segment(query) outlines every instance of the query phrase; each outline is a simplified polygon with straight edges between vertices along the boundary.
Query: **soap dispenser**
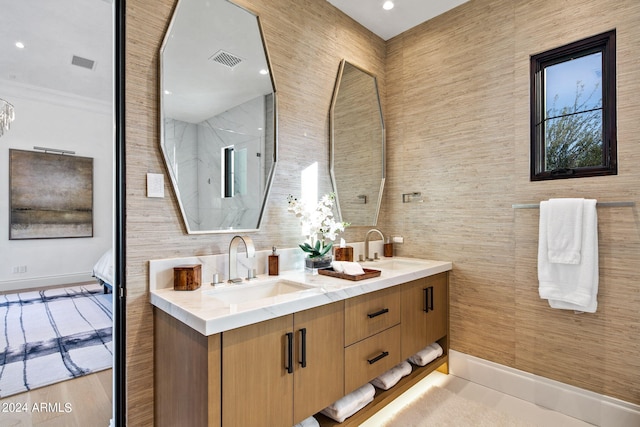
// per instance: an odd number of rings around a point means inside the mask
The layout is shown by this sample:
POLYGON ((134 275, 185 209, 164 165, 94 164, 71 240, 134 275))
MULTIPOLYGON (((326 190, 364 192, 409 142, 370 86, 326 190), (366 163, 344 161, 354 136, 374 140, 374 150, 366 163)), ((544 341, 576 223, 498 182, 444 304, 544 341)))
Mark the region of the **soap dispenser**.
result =
POLYGON ((279 275, 279 256, 276 252, 276 246, 272 247, 272 254, 268 256, 268 274, 272 276, 275 275, 279 275))
POLYGON ((386 243, 385 242, 383 248, 384 256, 387 257, 393 257, 393 244, 390 238, 387 238, 386 243))

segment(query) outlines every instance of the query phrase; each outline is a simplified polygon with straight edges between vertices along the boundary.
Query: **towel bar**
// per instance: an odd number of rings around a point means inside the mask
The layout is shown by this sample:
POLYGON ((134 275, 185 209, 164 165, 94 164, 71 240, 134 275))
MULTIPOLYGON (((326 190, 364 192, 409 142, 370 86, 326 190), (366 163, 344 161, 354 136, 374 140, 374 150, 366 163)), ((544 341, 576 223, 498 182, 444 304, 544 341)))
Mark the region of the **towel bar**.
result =
MULTIPOLYGON (((613 201, 611 202, 597 202, 596 207, 633 207, 637 204, 632 201, 613 201)), ((539 208, 539 203, 534 204, 513 204, 512 207, 514 209, 532 209, 539 208)))

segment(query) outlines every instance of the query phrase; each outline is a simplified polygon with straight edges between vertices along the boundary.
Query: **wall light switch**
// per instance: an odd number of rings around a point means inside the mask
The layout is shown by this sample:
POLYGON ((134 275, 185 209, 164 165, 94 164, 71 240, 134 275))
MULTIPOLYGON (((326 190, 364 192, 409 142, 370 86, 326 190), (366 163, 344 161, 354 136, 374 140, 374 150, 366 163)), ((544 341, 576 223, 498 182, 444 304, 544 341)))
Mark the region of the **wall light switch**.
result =
POLYGON ((393 243, 403 244, 402 243, 404 242, 404 238, 400 236, 397 236, 393 237, 393 243))
POLYGON ((152 197, 157 198, 164 198, 164 175, 160 174, 147 173, 147 197, 152 198, 152 197))

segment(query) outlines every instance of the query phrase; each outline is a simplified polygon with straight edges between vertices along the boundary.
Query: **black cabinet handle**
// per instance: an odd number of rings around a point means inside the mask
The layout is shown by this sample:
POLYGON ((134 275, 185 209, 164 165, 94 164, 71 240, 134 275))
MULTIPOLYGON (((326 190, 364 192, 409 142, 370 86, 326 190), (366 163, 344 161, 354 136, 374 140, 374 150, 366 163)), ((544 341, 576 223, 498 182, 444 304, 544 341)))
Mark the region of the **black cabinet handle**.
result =
POLYGON ((300 353, 301 355, 301 359, 299 363, 303 369, 307 366, 306 349, 306 328, 302 328, 299 332, 300 332, 301 340, 301 349, 300 353))
POLYGON ((427 312, 427 314, 430 310, 433 311, 434 309, 434 302, 433 295, 434 291, 433 286, 428 287, 423 289, 425 293, 425 302, 423 311, 427 312))
POLYGON ((287 334, 286 332, 287 342, 287 362, 285 367, 287 371, 289 374, 293 373, 293 332, 288 332, 287 334))
POLYGON ((385 351, 384 350, 381 354, 371 359, 367 359, 367 360, 369 364, 373 364, 380 360, 389 355, 389 352, 385 351))
POLYGON ((366 315, 370 318, 373 318, 389 312, 389 310, 387 307, 376 312, 368 314, 366 315))

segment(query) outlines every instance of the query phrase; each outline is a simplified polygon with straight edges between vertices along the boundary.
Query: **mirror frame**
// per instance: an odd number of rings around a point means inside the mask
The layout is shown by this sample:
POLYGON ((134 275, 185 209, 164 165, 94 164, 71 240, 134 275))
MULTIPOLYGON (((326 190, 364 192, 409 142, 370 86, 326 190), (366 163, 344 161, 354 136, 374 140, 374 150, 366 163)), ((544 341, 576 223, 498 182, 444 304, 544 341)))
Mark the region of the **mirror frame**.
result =
POLYGON ((167 160, 163 146, 164 138, 164 100, 163 57, 162 53, 169 39, 174 22, 174 18, 180 7, 180 3, 187 0, 179 0, 173 12, 159 51, 159 86, 160 146, 166 171, 171 181, 172 188, 180 209, 180 214, 187 234, 214 234, 255 232, 260 230, 278 162, 278 111, 277 90, 273 73, 273 68, 267 46, 262 24, 259 15, 253 11, 230 0, 225 1, 249 13, 255 17, 258 28, 272 87, 273 107, 273 163, 265 184, 264 191, 261 198, 261 204, 255 228, 214 229, 208 230, 194 230, 189 224, 185 210, 181 199, 177 182, 167 160))
POLYGON ((114 118, 115 160, 114 233, 114 273, 115 277, 114 296, 114 334, 113 417, 114 426, 126 426, 126 282, 125 278, 126 254, 126 201, 125 135, 125 78, 126 74, 125 59, 126 32, 125 17, 125 0, 114 0, 114 118))
POLYGON ((349 222, 349 218, 344 219, 340 205, 340 196, 335 175, 335 133, 334 112, 345 66, 347 64, 364 73, 372 77, 374 82, 376 101, 377 99, 381 127, 382 165, 380 188, 376 202, 376 207, 373 222, 372 224, 364 224, 352 223, 351 226, 376 226, 378 221, 386 178, 386 131, 377 81, 377 77, 372 73, 342 58, 340 63, 330 107, 329 114, 329 140, 330 151, 329 155, 330 167, 330 175, 336 199, 336 207, 340 220, 349 222))

